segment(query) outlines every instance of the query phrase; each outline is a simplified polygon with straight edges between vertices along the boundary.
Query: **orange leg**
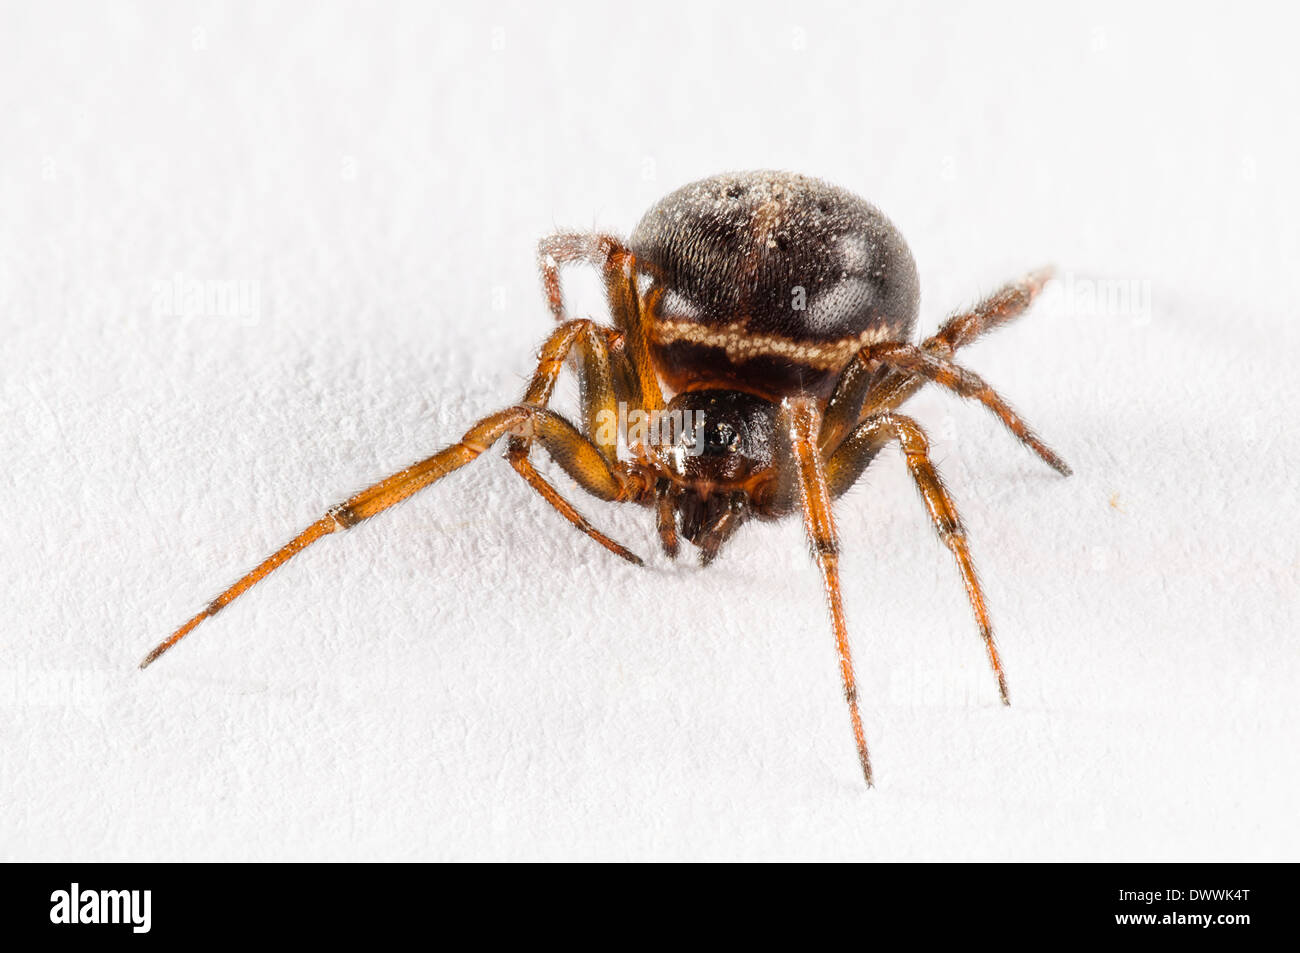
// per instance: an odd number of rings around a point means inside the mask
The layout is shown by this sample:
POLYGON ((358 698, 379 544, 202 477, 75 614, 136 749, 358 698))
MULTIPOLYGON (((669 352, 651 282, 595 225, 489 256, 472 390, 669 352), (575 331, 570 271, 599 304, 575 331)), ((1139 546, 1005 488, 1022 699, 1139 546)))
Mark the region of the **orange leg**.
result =
MULTIPOLYGON (((1031 272, 1019 280, 1009 283, 968 310, 951 316, 936 334, 921 343, 923 349, 940 357, 951 358, 957 350, 968 345, 981 336, 1010 322, 1026 312, 1055 271, 1049 266, 1031 272)), ((924 384, 924 379, 896 371, 873 389, 867 414, 895 409, 924 384)))
POLYGON ((628 248, 616 237, 602 234, 558 233, 542 239, 538 247, 538 259, 548 303, 556 320, 563 321, 567 318, 560 278, 561 266, 571 263, 588 263, 600 269, 614 326, 621 336, 620 346, 626 356, 627 377, 625 390, 631 404, 647 410, 663 409, 664 403, 662 391, 650 357, 642 304, 637 287, 636 260, 628 248))
POLYGON ((584 263, 603 268, 615 253, 626 250, 620 240, 612 235, 592 233, 555 233, 541 239, 538 244, 537 259, 549 307, 556 321, 563 322, 569 320, 564 301, 560 272, 563 265, 584 263))
MULTIPOLYGON (((849 363, 837 384, 826 410, 827 423, 821 443, 824 452, 830 452, 858 424, 872 414, 898 408, 927 382, 928 378, 909 370, 863 365, 856 361, 849 363)), ((1049 267, 1037 270, 1016 281, 1009 283, 968 310, 951 316, 936 334, 919 344, 921 350, 942 359, 951 359, 957 350, 968 345, 982 335, 1007 323, 1025 313, 1054 272, 1049 267)))
POLYGON ((1023 277, 1004 286, 968 310, 951 316, 936 334, 921 345, 932 352, 949 356, 958 349, 968 345, 980 336, 1013 320, 1025 312, 1053 276, 1054 268, 1046 266, 1029 273, 1023 277))
POLYGON ((966 534, 950 496, 929 457, 927 440, 920 426, 911 418, 895 413, 884 413, 868 419, 841 446, 826 464, 827 479, 832 497, 839 495, 851 485, 880 448, 896 440, 902 449, 911 474, 921 494, 937 533, 956 561, 1004 703, 1009 704, 1008 688, 993 634, 983 593, 971 558, 966 534))
POLYGON ((471 427, 457 443, 374 484, 336 506, 234 584, 150 652, 140 664, 143 669, 174 645, 204 620, 210 618, 305 548, 336 531, 346 530, 404 500, 479 457, 491 445, 508 432, 538 438, 559 464, 591 493, 607 500, 634 499, 640 491, 631 475, 610 465, 598 448, 561 417, 546 409, 520 404, 484 418, 471 427))
POLYGON ((677 527, 677 500, 679 492, 671 482, 661 478, 656 486, 655 495, 656 519, 658 532, 663 550, 671 559, 675 559, 679 550, 679 537, 677 527))
POLYGON ((610 337, 618 334, 585 318, 566 322, 554 331, 543 345, 538 358, 538 365, 521 402, 537 406, 548 406, 559 377, 570 355, 576 353, 580 390, 582 429, 588 438, 599 445, 606 458, 613 462, 617 452, 617 428, 605 435, 601 424, 616 420, 618 397, 609 345, 610 337))
MULTIPOLYGON (((1071 471, 1067 464, 1040 439, 1002 397, 978 375, 948 359, 929 352, 916 345, 896 342, 883 342, 865 347, 855 355, 854 362, 868 373, 884 368, 908 374, 918 381, 932 381, 965 398, 976 400, 992 412, 1016 437, 1061 474, 1069 476, 1071 471)), ((858 422, 847 423, 842 413, 834 416, 828 411, 821 439, 822 453, 831 453, 850 427, 858 422)), ((876 412, 875 403, 869 393, 865 406, 858 412, 863 418, 876 412)), ((837 409, 852 409, 845 404, 840 404, 837 409)))
POLYGON ((821 426, 821 415, 811 397, 791 398, 785 405, 792 446, 792 461, 797 473, 803 515, 809 539, 822 576, 835 639, 845 699, 849 708, 853 733, 862 772, 867 785, 872 786, 872 772, 858 704, 856 679, 850 651, 839 576, 839 546, 822 458, 817 448, 817 435, 821 426))
MULTIPOLYGON (((581 388, 581 404, 586 438, 598 448, 610 466, 617 467, 617 398, 606 336, 615 333, 588 320, 573 320, 557 328, 543 346, 536 371, 522 401, 526 405, 543 407, 548 404, 559 376, 569 355, 576 350, 581 388)), ((611 552, 637 565, 644 565, 639 557, 595 528, 535 467, 529 458, 533 444, 531 436, 512 435, 505 455, 510 464, 530 486, 573 525, 611 552)))

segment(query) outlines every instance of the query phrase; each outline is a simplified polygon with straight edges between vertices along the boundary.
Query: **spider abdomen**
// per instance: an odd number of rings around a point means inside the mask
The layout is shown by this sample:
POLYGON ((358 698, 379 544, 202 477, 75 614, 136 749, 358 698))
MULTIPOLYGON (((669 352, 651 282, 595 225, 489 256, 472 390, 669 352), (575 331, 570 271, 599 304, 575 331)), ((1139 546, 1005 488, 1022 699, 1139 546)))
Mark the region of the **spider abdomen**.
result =
POLYGON ((727 387, 775 400, 796 392, 826 398, 840 370, 862 346, 880 341, 909 339, 917 314, 919 294, 915 263, 903 238, 881 211, 851 193, 819 180, 788 173, 763 171, 714 176, 685 186, 658 202, 637 225, 628 243, 647 282, 644 292, 651 355, 664 382, 674 391, 727 387))

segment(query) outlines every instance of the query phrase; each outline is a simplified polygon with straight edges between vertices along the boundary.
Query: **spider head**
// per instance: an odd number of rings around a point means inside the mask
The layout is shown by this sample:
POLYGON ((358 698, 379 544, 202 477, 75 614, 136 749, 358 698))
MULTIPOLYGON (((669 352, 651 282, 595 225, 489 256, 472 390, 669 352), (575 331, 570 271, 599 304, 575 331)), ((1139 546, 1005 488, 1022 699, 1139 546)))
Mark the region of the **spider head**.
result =
MULTIPOLYGON (((699 547, 699 558, 705 567, 752 513, 755 493, 776 472, 776 404, 735 390, 694 390, 679 394, 668 403, 667 414, 676 430, 675 437, 658 447, 661 467, 673 484, 669 492, 677 532, 699 547)), ((676 532, 663 540, 669 555, 676 555, 676 532)))
MULTIPOLYGON (((739 526, 749 518, 756 488, 773 476, 777 441, 777 407, 771 402, 746 393, 727 390, 700 390, 678 394, 669 404, 666 413, 674 429, 673 438, 658 446, 662 469, 673 484, 670 494, 678 532, 699 548, 702 564, 708 564, 739 526)), ((674 555, 677 543, 665 541, 665 547, 674 555)))
POLYGON ((769 401, 743 392, 727 390, 700 390, 676 394, 665 412, 672 423, 672 439, 660 445, 659 453, 665 468, 680 487, 707 501, 715 493, 742 490, 753 483, 755 477, 770 470, 773 464, 777 407, 769 401))

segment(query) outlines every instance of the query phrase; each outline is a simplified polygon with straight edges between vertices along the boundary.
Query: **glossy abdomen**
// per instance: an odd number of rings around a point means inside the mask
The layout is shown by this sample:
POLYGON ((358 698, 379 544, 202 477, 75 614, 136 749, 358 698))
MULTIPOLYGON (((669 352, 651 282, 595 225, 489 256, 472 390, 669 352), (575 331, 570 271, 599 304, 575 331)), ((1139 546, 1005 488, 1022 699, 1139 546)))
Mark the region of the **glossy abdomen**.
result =
POLYGON ((649 211, 631 235, 630 246, 646 286, 643 295, 651 355, 667 388, 677 392, 710 388, 736 389, 775 400, 800 391, 826 398, 841 370, 859 348, 878 341, 909 339, 920 301, 915 265, 907 245, 888 219, 870 204, 844 190, 818 180, 781 172, 751 172, 715 176, 686 186, 668 195, 649 211))

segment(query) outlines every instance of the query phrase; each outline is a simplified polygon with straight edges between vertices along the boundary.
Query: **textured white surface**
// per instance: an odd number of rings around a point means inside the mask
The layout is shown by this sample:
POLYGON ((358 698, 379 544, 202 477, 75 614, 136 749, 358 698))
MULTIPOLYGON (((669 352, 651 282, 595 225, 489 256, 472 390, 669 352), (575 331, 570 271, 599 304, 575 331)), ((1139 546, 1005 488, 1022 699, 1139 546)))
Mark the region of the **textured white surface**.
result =
MULTIPOLYGON (((0 42, 0 445, 6 506, 0 784, 3 859, 416 858, 1296 859, 1296 541, 1297 150, 1292 35, 1252 16, 1100 6, 1048 17, 1037 5, 923 15, 902 9, 682 5, 488 8, 458 16, 421 8, 178 4, 34 6, 9 15, 0 42), (354 489, 452 440, 475 417, 516 398, 549 321, 532 264, 536 238, 557 226, 629 231, 643 210, 676 185, 721 170, 759 166, 818 174, 877 202, 907 235, 921 269, 923 329, 1024 269, 1054 260, 1076 289, 965 354, 1077 469, 1060 480, 974 408, 929 390, 913 401, 968 524, 1004 650, 1015 706, 1001 709, 950 557, 936 542, 896 454, 883 457, 838 511, 846 552, 847 604, 879 787, 861 787, 818 584, 798 523, 749 527, 707 572, 657 556, 649 514, 582 501, 584 511, 651 561, 642 571, 618 562, 563 524, 493 455, 397 510, 305 553, 143 675, 135 661, 218 590, 354 489), (156 313, 155 283, 186 279, 252 281, 260 296, 256 320, 156 313), (1150 308, 1091 308, 1082 294, 1098 280, 1138 281, 1150 308)), ((591 281, 577 283, 583 310, 599 308, 591 281)))

